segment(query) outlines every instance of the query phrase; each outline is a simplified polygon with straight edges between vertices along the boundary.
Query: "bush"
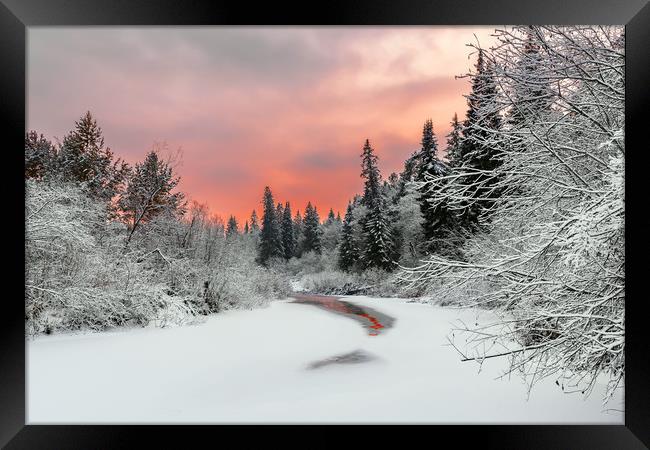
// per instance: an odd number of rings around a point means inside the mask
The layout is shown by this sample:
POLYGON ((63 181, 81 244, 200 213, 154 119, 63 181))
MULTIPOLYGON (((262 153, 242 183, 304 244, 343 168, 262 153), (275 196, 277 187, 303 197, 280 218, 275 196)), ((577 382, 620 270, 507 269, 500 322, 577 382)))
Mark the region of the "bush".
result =
POLYGON ((365 295, 381 297, 389 297, 402 296, 407 297, 420 295, 420 293, 413 290, 408 290, 398 286, 393 282, 394 275, 380 269, 369 269, 360 273, 349 273, 336 270, 328 270, 316 273, 309 273, 305 274, 300 277, 300 283, 306 291, 318 294, 331 295, 365 295))
POLYGON ((257 266, 254 262, 255 242, 249 235, 226 238, 219 222, 201 217, 202 209, 193 210, 188 222, 168 216, 161 216, 142 227, 128 244, 126 225, 107 220, 105 205, 90 199, 76 185, 28 180, 26 203, 25 275, 26 281, 26 328, 29 335, 72 330, 89 330, 98 331, 120 326, 137 326, 193 323, 202 316, 234 308, 252 308, 265 305, 270 299, 286 297, 290 290, 287 277, 280 271, 257 266))

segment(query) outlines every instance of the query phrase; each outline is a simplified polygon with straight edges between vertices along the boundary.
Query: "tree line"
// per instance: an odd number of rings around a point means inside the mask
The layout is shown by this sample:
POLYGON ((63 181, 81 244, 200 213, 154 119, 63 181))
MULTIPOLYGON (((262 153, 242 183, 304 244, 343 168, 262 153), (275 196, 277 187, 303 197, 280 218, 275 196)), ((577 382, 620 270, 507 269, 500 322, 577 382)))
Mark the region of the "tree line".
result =
POLYGON ((100 127, 88 112, 56 146, 34 131, 25 135, 26 210, 26 319, 36 333, 49 329, 101 328, 129 323, 141 324, 175 315, 197 316, 230 307, 250 307, 246 299, 279 298, 289 291, 283 268, 319 255, 347 275, 375 272, 407 289, 416 288, 440 301, 494 308, 504 319, 485 329, 460 328, 470 336, 466 348, 456 347, 465 361, 510 356, 513 370, 528 375, 531 383, 551 375, 562 389, 581 384, 588 393, 599 374, 609 376, 610 395, 624 378, 624 312, 625 292, 624 237, 624 31, 623 27, 535 26, 495 30, 498 44, 488 49, 475 45, 476 65, 466 76, 471 83, 464 120, 454 114, 446 141, 446 159, 441 155, 431 119, 424 122, 420 145, 406 160, 401 171, 382 178, 377 153, 367 138, 361 152, 362 191, 350 199, 343 219, 331 210, 323 223, 315 206, 309 201, 302 215, 288 202, 276 202, 269 186, 263 191, 261 219, 254 210, 242 229, 232 215, 225 224, 202 204, 190 203, 180 191, 172 160, 154 150, 132 168, 115 156, 104 144, 100 127), (486 354, 486 350, 500 344, 503 351, 486 354))
MULTIPOLYGON (((455 119, 448 152, 448 171, 442 175, 429 174, 415 184, 433 210, 445 214, 465 231, 458 253, 433 251, 415 266, 400 272, 402 283, 425 286, 438 298, 496 309, 503 319, 486 328, 460 327, 469 344, 456 346, 464 360, 482 361, 492 357, 510 357, 511 371, 524 374, 531 385, 545 377, 554 377, 559 388, 589 393, 601 375, 609 379, 608 396, 619 388, 624 376, 624 315, 625 293, 624 226, 624 172, 625 38, 623 26, 522 26, 495 30, 496 44, 489 48, 473 45, 477 55, 476 69, 467 75, 472 83, 466 120, 458 127, 455 119), (484 350, 498 344, 499 350, 484 350)), ((445 238, 446 227, 439 226, 430 236, 445 238)))
POLYGON ((179 189, 180 179, 175 170, 176 158, 173 154, 165 156, 165 145, 155 144, 142 161, 131 166, 115 156, 105 144, 102 131, 91 113, 87 111, 60 143, 55 144, 33 130, 25 134, 26 222, 25 244, 26 312, 27 333, 33 334, 82 329, 101 330, 115 326, 157 324, 161 326, 191 322, 205 315, 231 308, 250 308, 287 295, 290 288, 285 276, 255 263, 256 239, 238 233, 236 223, 231 220, 226 223, 218 216, 210 213, 207 206, 188 199, 179 189))

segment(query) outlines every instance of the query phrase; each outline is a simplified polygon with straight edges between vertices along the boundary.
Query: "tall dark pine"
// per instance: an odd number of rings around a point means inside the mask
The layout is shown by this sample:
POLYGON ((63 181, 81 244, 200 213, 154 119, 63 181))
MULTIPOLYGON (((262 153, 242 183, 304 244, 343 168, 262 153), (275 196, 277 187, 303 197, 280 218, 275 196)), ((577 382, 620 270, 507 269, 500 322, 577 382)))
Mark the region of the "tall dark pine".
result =
POLYGON ((262 226, 260 234, 260 239, 258 251, 258 260, 260 264, 266 265, 271 258, 280 258, 284 256, 280 227, 276 215, 276 210, 272 193, 268 186, 264 189, 263 204, 263 209, 262 226))
POLYGON ((276 217, 278 221, 278 223, 281 223, 283 216, 284 210, 283 212, 283 207, 282 203, 278 202, 276 208, 276 217))
POLYGON ((417 160, 417 164, 416 181, 426 181, 426 175, 435 175, 437 160, 437 140, 433 130, 433 124, 431 119, 428 119, 424 124, 420 151, 417 160))
MULTIPOLYGON (((418 164, 416 177, 416 181, 420 182, 424 182, 446 175, 447 170, 445 165, 438 159, 437 152, 437 141, 433 129, 433 125, 431 120, 427 120, 423 126, 422 145, 421 149, 418 155, 418 164)), ((422 224, 425 238, 428 241, 434 238, 436 231, 441 225, 447 211, 439 205, 432 204, 429 200, 431 196, 429 190, 433 187, 429 184, 420 188, 418 200, 420 204, 420 208, 424 220, 422 224)))
POLYGON ((361 156, 362 160, 362 166, 361 177, 365 179, 364 184, 364 193, 362 198, 362 202, 365 206, 369 207, 374 204, 381 195, 381 176, 377 164, 378 158, 374 153, 374 149, 371 147, 368 139, 366 139, 361 156))
POLYGON ((318 213, 315 207, 309 202, 308 203, 305 212, 303 227, 304 225, 304 240, 303 251, 306 252, 312 251, 321 254, 321 235, 322 231, 320 227, 320 221, 318 213))
POLYGON ((245 221, 244 229, 243 233, 246 235, 250 233, 250 231, 248 221, 245 221))
POLYGON ((294 235, 295 245, 294 252, 294 256, 301 257, 303 251, 304 239, 304 223, 301 215, 299 209, 295 215, 293 223, 294 235))
POLYGON ((82 183, 88 191, 91 196, 107 201, 111 200, 118 192, 128 173, 128 166, 121 159, 114 160, 112 151, 105 146, 102 131, 89 111, 79 121, 75 122, 75 129, 65 136, 57 155, 55 166, 58 173, 64 180, 82 183))
POLYGON ((364 194, 361 202, 367 207, 368 211, 363 223, 363 230, 365 245, 362 257, 365 268, 377 267, 389 270, 393 269, 393 262, 391 257, 393 244, 391 236, 391 230, 388 219, 386 201, 382 191, 381 176, 377 163, 378 159, 367 139, 362 152, 362 167, 361 176, 365 179, 364 186, 364 194))
POLYGON ((339 257, 338 262, 339 268, 345 271, 351 270, 360 258, 359 250, 353 232, 352 222, 353 218, 352 213, 352 204, 349 202, 343 224, 341 234, 341 243, 339 247, 339 257))
POLYGON ((287 260, 294 256, 296 245, 296 239, 290 203, 286 202, 283 212, 281 227, 282 238, 284 254, 284 258, 287 260))
POLYGON ((370 268, 375 267, 391 271, 394 267, 393 258, 392 260, 393 250, 392 230, 389 224, 386 211, 385 199, 380 198, 371 206, 364 221, 365 251, 363 255, 363 259, 365 268, 370 268))

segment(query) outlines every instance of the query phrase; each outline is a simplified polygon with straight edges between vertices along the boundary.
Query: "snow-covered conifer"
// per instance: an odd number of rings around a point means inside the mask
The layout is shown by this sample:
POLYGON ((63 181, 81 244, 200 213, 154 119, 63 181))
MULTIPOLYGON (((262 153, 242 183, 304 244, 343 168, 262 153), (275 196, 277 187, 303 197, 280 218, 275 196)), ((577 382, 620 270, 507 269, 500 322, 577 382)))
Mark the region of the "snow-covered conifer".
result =
POLYGON ((309 201, 305 209, 304 226, 304 237, 303 252, 307 252, 312 251, 316 253, 321 253, 321 241, 322 231, 319 216, 316 208, 309 201))
POLYGON ((265 266, 271 258, 280 258, 284 256, 280 226, 276 215, 278 210, 274 204, 273 194, 268 186, 264 189, 263 204, 263 209, 262 226, 260 236, 258 256, 258 261, 265 266))

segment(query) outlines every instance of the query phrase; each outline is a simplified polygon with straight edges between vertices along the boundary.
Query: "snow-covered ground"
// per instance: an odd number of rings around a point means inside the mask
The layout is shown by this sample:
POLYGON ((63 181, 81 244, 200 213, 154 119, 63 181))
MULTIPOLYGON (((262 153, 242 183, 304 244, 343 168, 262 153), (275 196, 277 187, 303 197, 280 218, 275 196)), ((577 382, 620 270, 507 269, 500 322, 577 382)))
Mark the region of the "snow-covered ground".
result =
MULTIPOLYGON (((276 301, 267 308, 250 311, 231 311, 211 317, 200 325, 163 329, 151 328, 96 334, 47 336, 28 341, 28 423, 38 423, 366 423, 623 423, 623 412, 602 412, 601 398, 604 386, 598 386, 586 401, 578 394, 565 394, 550 380, 538 384, 526 402, 526 385, 518 378, 494 380, 505 369, 506 361, 488 360, 479 374, 475 363, 460 361, 457 353, 445 343, 452 323, 460 317, 473 321, 476 313, 437 307, 394 299, 347 297, 346 301, 371 307, 396 318, 393 328, 372 337, 356 321, 310 305, 276 301), (358 350, 377 358, 356 364, 331 364, 310 370, 310 363, 358 350)), ((622 410, 622 391, 606 407, 622 410)))

